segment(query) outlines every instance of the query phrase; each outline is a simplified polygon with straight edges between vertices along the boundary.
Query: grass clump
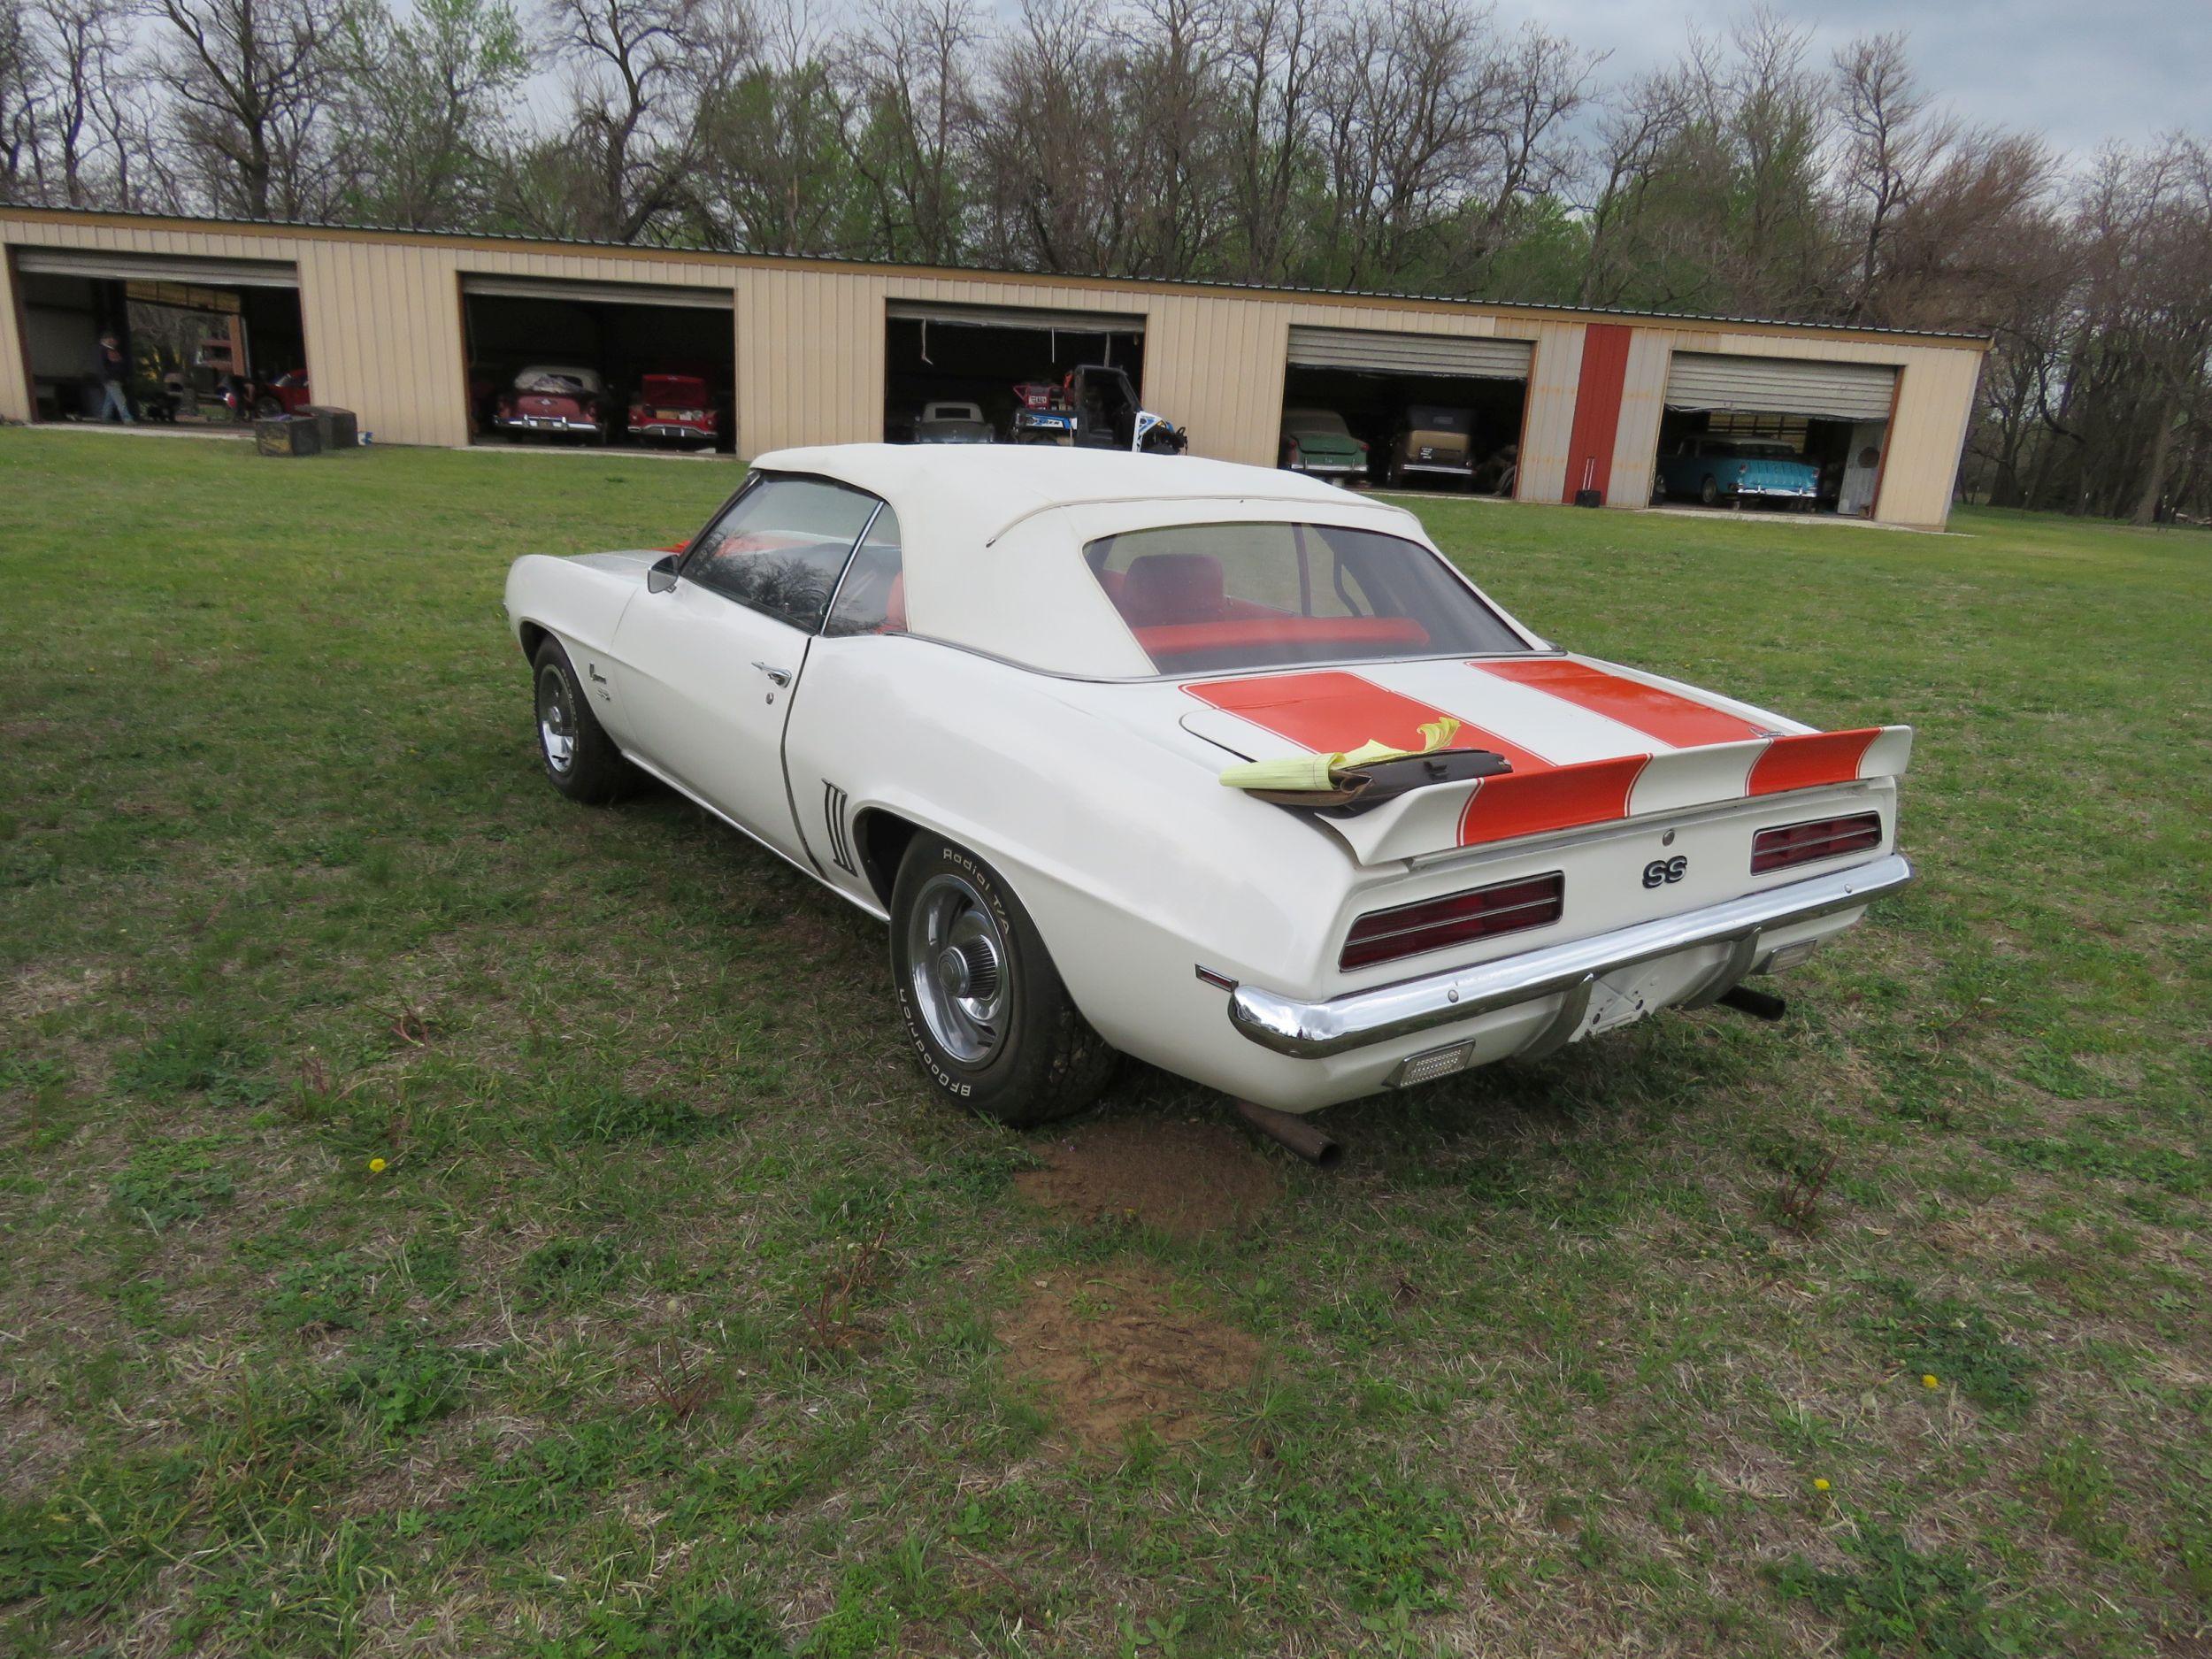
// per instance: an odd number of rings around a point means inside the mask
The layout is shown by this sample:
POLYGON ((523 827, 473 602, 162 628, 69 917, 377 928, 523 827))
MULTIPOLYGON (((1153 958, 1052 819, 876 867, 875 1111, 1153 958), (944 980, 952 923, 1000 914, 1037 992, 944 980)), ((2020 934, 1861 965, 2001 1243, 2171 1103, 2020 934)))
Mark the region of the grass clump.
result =
POLYGON ((214 1156, 220 1142, 210 1137, 188 1137, 142 1148, 110 1185, 113 1206, 157 1232, 180 1221, 201 1217, 212 1208, 231 1204, 234 1194, 234 1179, 214 1156))
POLYGON ((602 1291, 618 1282, 625 1271, 621 1250, 612 1240, 602 1237, 556 1239, 533 1250, 523 1259, 520 1276, 523 1287, 547 1297, 602 1291))
POLYGON ((1872 1527, 1844 1541, 1857 1567, 1832 1571, 1816 1569, 1801 1558, 1784 1565, 1776 1575, 1778 1586, 1786 1595, 1804 1600, 1839 1620, 1842 1659, 1885 1659, 1907 1655, 1913 1659, 2012 1659, 2029 1651, 2026 1632, 1993 1609, 1972 1564, 1955 1551, 1918 1552, 1894 1529, 1872 1527))
POLYGON ((423 1340, 413 1328, 401 1328, 362 1347, 339 1379, 339 1398, 365 1412, 387 1435, 397 1434, 449 1414, 463 1402, 474 1363, 461 1352, 423 1340))
POLYGON ((1893 1360, 1911 1376, 1932 1376, 1985 1409, 2009 1415, 2024 1411, 2034 1397, 2029 1379, 2040 1368, 2034 1357, 2008 1340, 1981 1309, 1956 1297, 1924 1298, 1908 1286, 1893 1284, 1888 1287, 1893 1310, 1869 1321, 1893 1360))
POLYGON ((119 1079, 127 1089, 150 1100, 162 1101, 196 1093, 225 1102, 254 1102, 265 1092, 256 1074, 267 1059, 267 1047, 226 1021, 210 1015, 191 1014, 149 1040, 119 1066, 119 1079))
POLYGON ((682 1144, 700 1139, 719 1126, 718 1118, 670 1096, 656 1094, 636 1094, 612 1084, 580 1089, 560 1105, 553 1119, 554 1134, 560 1143, 571 1147, 635 1141, 664 1144, 682 1144))

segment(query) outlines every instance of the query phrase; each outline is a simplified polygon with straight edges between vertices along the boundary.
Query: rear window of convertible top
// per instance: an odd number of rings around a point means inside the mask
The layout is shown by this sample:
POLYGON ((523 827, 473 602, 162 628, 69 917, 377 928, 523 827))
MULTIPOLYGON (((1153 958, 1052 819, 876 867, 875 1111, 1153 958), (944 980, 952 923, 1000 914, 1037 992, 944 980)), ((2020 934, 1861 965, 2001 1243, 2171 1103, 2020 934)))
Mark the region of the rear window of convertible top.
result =
POLYGON ((1430 550, 1403 538, 1344 526, 1264 522, 1209 524, 1144 530, 1099 539, 1085 547, 1084 559, 1159 673, 1175 673, 1431 657, 1523 652, 1530 649, 1501 618, 1455 577, 1430 550))

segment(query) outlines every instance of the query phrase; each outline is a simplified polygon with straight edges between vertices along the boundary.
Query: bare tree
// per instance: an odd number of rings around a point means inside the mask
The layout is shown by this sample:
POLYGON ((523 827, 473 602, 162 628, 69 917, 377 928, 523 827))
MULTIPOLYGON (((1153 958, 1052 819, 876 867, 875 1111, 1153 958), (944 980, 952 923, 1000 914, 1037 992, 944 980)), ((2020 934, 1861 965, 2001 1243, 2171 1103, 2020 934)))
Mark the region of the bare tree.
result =
POLYGON ((18 202, 40 202, 46 196, 42 136, 46 68, 24 0, 0 0, 0 198, 18 202))
POLYGON ((956 264, 967 239, 968 198, 973 188, 972 150, 979 101, 977 73, 987 50, 987 19, 974 0, 868 0, 842 58, 855 116, 849 153, 872 204, 874 252, 887 257, 940 265, 956 264))
POLYGON ((1025 0, 1020 16, 1002 39, 990 64, 993 88, 979 131, 978 149, 986 182, 985 257, 1057 272, 1111 273, 1123 269, 1135 238, 1136 195, 1144 188, 1130 165, 1130 136, 1120 104, 1119 68, 1088 0, 1025 0))
POLYGON ((1693 98, 1680 73, 1670 72, 1643 76, 1630 83, 1599 118, 1594 141, 1585 157, 1586 192, 1579 203, 1588 237, 1578 299, 1585 304, 1619 304, 1647 261, 1635 236, 1652 217, 1655 196, 1671 175, 1671 162, 1682 153, 1693 98))
POLYGON ((314 219, 327 206, 328 160, 323 146, 325 119, 339 75, 344 0, 153 0, 155 17, 165 26, 166 45, 152 53, 153 73, 173 99, 166 119, 170 135, 203 195, 216 210, 255 219, 314 219))
POLYGON ((714 53, 717 42, 750 31, 749 14, 734 5, 718 9, 708 0, 550 0, 546 12, 555 56, 569 70, 569 134, 522 157, 514 205, 540 229, 612 242, 634 242, 674 216, 685 204, 694 148, 699 60, 714 53))
POLYGON ((120 0, 32 0, 31 21, 47 70, 46 114, 42 140, 55 199, 69 206, 134 205, 138 193, 134 175, 148 142, 136 107, 143 77, 130 65, 131 16, 120 0))
POLYGON ((1294 200, 1296 186, 1313 153, 1311 107, 1324 37, 1333 28, 1332 0, 1248 0, 1233 22, 1223 68, 1226 185, 1232 230, 1241 262, 1233 273, 1253 282, 1278 280, 1288 274, 1294 253, 1294 200))

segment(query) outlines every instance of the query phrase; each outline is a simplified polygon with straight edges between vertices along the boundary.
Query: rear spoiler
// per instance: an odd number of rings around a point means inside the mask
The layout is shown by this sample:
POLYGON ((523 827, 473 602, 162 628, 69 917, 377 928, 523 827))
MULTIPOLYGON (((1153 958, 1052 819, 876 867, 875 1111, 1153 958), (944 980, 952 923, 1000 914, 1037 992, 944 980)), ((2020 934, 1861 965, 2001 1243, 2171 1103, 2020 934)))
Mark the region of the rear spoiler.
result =
POLYGON ((1362 864, 1371 864, 1775 794, 1902 774, 1909 763, 1913 728, 1896 726, 1833 733, 1808 733, 1696 747, 1440 783, 1408 790, 1356 810, 1320 810, 1315 816, 1347 844, 1362 864))

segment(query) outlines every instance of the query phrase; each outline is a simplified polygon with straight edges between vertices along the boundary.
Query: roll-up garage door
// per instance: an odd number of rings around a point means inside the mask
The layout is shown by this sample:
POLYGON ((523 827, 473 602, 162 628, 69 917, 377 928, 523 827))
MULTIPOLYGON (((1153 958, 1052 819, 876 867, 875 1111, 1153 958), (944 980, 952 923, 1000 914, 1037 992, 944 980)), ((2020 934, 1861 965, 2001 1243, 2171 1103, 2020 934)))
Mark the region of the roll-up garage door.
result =
POLYGON ((19 247, 15 250, 16 269, 25 273, 127 280, 153 280, 228 287, 298 288, 296 268, 290 262, 219 259, 94 250, 19 247))
POLYGON ((733 311, 734 300, 733 288, 582 280, 500 274, 463 273, 461 281, 465 295, 480 296, 733 311))
POLYGON ((1118 315, 1055 310, 963 306, 918 302, 895 301, 887 303, 887 314, 890 319, 924 321, 938 325, 1034 329, 1095 334, 1143 334, 1146 324, 1142 315, 1118 315))
POLYGON ((1289 330, 1288 361, 1295 365, 1388 374, 1408 374, 1524 380, 1529 377, 1532 349, 1531 342, 1482 337, 1352 330, 1294 326, 1289 330))
POLYGON ((1792 414, 1847 421, 1886 420, 1891 412, 1896 371, 1894 366, 1677 352, 1672 359, 1664 402, 1670 408, 1688 411, 1726 411, 1792 414))

